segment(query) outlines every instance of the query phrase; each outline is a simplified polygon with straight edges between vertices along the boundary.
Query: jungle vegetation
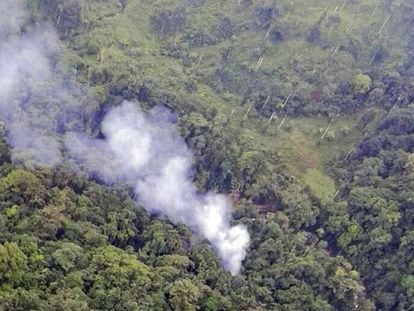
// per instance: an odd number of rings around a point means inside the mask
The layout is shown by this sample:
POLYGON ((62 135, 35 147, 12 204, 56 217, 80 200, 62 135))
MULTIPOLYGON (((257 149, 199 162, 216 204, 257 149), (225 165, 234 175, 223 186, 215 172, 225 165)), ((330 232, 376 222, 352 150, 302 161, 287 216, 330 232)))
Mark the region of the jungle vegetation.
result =
POLYGON ((95 118, 84 120, 92 134, 99 135, 101 118, 107 109, 126 100, 138 100, 146 109, 163 104, 178 114, 180 131, 195 154, 195 181, 199 189, 229 194, 234 203, 234 219, 248 227, 251 243, 240 275, 232 276, 223 270, 211 246, 183 225, 174 226, 165 218, 150 214, 135 202, 126 185, 106 185, 77 173, 62 165, 56 168, 31 168, 12 163, 3 129, 0 148, 0 310, 361 310, 412 310, 414 302, 414 5, 411 0, 156 0, 26 0, 30 13, 27 23, 47 22, 55 26, 63 46, 55 67, 68 79, 88 89, 79 96, 95 113, 95 118))

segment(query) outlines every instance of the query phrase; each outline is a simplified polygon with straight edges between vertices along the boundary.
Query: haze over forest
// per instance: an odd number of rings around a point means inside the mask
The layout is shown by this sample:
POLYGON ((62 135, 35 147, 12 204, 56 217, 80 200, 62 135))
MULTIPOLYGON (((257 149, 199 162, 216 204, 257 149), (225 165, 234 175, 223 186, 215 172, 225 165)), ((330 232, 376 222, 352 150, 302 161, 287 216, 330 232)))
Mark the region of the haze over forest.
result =
POLYGON ((410 310, 414 304, 414 3, 410 0, 91 0, 0 0, 0 310, 410 310))

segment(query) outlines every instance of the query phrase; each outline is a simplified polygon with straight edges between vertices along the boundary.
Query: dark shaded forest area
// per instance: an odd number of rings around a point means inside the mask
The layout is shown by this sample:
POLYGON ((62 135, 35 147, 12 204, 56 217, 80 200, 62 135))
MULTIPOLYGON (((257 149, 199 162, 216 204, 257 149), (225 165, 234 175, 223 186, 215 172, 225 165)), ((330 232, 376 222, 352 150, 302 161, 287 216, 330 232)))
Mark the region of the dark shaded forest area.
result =
MULTIPOLYGON (((233 224, 245 225, 250 235, 250 243, 239 274, 233 276, 225 269, 210 242, 183 224, 174 225, 168 217, 148 211, 138 203, 130 185, 118 182, 106 183, 93 174, 72 166, 64 149, 57 165, 33 165, 33 153, 11 145, 7 121, 2 112, 0 154, 0 310, 408 310, 412 310, 414 303, 414 5, 411 0, 308 0, 210 0, 93 0, 21 0, 26 12, 21 26, 9 31, 12 39, 24 36, 34 29, 47 25, 58 38, 58 52, 51 57, 53 82, 70 94, 74 100, 44 84, 20 93, 17 106, 29 116, 15 123, 22 128, 33 119, 40 120, 42 130, 51 127, 58 142, 68 130, 83 131, 94 137, 102 137, 102 121, 109 110, 128 100, 148 111, 160 105, 174 112, 180 133, 193 153, 194 182, 200 192, 223 193, 233 202, 233 224), (59 110, 65 110, 65 116, 52 120, 59 110), (32 110, 27 102, 42 108, 32 110)), ((5 28, 0 19, 0 40, 5 28)))

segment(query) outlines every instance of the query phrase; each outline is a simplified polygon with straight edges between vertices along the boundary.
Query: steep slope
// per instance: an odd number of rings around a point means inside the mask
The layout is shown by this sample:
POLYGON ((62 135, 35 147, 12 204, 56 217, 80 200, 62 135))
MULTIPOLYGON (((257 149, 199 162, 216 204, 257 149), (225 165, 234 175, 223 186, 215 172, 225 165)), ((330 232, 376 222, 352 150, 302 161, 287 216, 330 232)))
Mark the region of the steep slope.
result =
POLYGON ((92 135, 101 136, 101 122, 108 109, 126 100, 137 100, 145 109, 162 104, 178 113, 180 130, 195 154, 195 180, 200 190, 212 190, 228 194, 235 203, 235 222, 247 224, 252 239, 241 275, 233 277, 223 271, 210 245, 181 225, 172 226, 167 220, 150 215, 132 201, 130 191, 125 185, 107 187, 64 165, 54 169, 11 166, 6 144, 2 144, 0 235, 0 307, 5 309, 70 310, 274 310, 381 310, 405 309, 412 305, 411 236, 410 213, 412 190, 409 186, 412 148, 411 114, 413 101, 412 6, 409 1, 303 1, 242 0, 238 1, 168 0, 151 1, 129 0, 39 0, 26 2, 32 13, 27 22, 27 28, 42 20, 53 24, 64 44, 54 69, 71 85, 81 85, 75 96, 87 108, 81 123, 92 135), (399 272, 401 262, 405 270, 399 272))

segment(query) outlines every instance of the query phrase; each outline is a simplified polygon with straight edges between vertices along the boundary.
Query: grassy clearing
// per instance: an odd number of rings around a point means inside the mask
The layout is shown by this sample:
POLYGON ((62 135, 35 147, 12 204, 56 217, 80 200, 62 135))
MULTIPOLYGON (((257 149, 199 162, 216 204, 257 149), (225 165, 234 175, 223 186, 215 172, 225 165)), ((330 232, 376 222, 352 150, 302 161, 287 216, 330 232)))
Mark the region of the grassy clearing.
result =
POLYGON ((266 131, 258 131, 264 124, 256 119, 252 119, 246 122, 246 131, 253 137, 256 146, 268 150, 278 155, 289 173, 308 186, 315 195, 323 201, 327 201, 332 199, 336 189, 334 182, 325 172, 326 161, 333 158, 341 152, 347 152, 353 147, 354 143, 362 134, 354 127, 358 120, 358 115, 351 115, 339 119, 331 123, 327 119, 317 117, 311 118, 288 118, 280 129, 278 130, 281 120, 279 119, 272 123, 266 131), (321 138, 328 127, 327 134, 321 142, 321 138))
POLYGON ((334 196, 336 189, 335 185, 332 179, 325 175, 320 170, 314 169, 308 169, 303 177, 304 183, 309 186, 313 193, 323 202, 328 202, 332 200, 334 196))
MULTIPOLYGON (((247 107, 241 106, 244 90, 232 93, 217 93, 209 84, 208 79, 214 79, 223 51, 232 49, 225 66, 230 76, 242 81, 239 85, 249 85, 250 80, 254 83, 259 79, 258 86, 270 89, 275 85, 281 86, 277 96, 282 97, 292 89, 292 82, 300 83, 306 94, 320 87, 305 83, 302 76, 306 73, 315 71, 322 76, 326 86, 333 89, 339 76, 345 81, 349 81, 361 65, 338 54, 331 58, 332 50, 350 36, 362 41, 375 29, 379 28, 386 16, 379 11, 372 15, 376 2, 371 0, 361 0, 357 6, 352 0, 342 8, 344 0, 336 0, 322 5, 320 0, 301 1, 293 0, 285 7, 290 10, 273 22, 272 27, 291 28, 296 33, 288 33, 286 40, 275 45, 270 44, 265 30, 257 30, 251 26, 252 10, 241 10, 236 1, 225 2, 217 0, 199 6, 186 6, 187 22, 185 31, 169 38, 159 38, 151 31, 150 19, 158 10, 182 8, 182 1, 158 1, 156 8, 143 1, 131 0, 125 10, 112 15, 96 10, 85 11, 86 19, 96 23, 84 38, 74 38, 72 45, 75 49, 88 51, 85 56, 90 68, 107 69, 131 80, 138 86, 144 79, 156 85, 157 89, 178 95, 205 107, 216 109, 219 116, 230 116, 233 121, 241 123, 242 135, 252 138, 254 150, 265 150, 278 155, 288 172, 307 185, 322 201, 331 198, 335 188, 334 183, 325 173, 325 162, 341 152, 348 152, 361 134, 354 128, 358 115, 343 116, 332 122, 322 117, 287 118, 281 127, 281 118, 276 119, 265 129, 267 120, 259 118, 253 113, 245 118, 247 107), (195 34, 203 30, 214 31, 225 16, 230 16, 235 26, 249 25, 229 39, 206 45, 190 48, 184 39, 184 35, 195 34), (332 46, 309 44, 304 38, 308 32, 326 12, 327 16, 337 16, 340 22, 335 26, 327 27, 325 22, 321 25, 322 38, 332 46), (177 45, 181 49, 182 55, 172 57, 165 53, 165 48, 177 45), (254 72, 257 61, 263 51, 264 60, 260 72, 254 72), (198 85, 191 94, 182 86, 189 81, 198 85), (250 73, 246 77, 242 68, 248 68, 250 73)), ((259 1, 263 5, 268 5, 268 1, 259 1)), ((369 53, 360 58, 370 57, 369 53)))

